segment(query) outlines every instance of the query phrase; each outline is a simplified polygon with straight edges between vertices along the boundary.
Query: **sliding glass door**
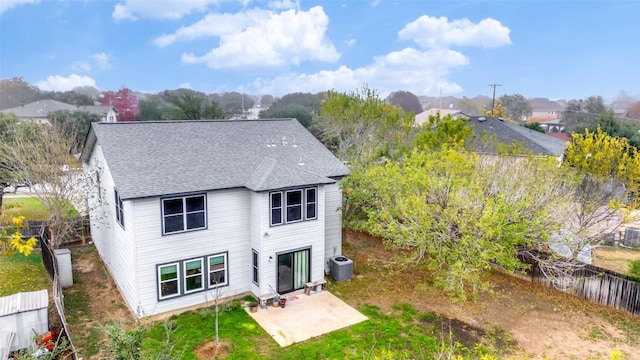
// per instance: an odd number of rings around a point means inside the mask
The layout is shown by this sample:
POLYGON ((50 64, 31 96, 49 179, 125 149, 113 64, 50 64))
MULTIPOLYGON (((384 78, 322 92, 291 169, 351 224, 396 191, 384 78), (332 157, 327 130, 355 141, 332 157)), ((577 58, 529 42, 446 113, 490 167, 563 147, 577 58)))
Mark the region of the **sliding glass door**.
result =
POLYGON ((278 293, 287 293, 304 287, 304 284, 310 281, 310 250, 307 249, 278 255, 278 293))

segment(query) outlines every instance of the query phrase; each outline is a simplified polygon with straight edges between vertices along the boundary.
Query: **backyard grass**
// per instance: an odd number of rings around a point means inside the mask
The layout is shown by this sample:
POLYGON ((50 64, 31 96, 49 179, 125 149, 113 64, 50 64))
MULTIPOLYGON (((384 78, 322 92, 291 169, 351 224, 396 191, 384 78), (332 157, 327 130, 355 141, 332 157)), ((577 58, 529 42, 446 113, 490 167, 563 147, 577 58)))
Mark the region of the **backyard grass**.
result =
POLYGON ((13 216, 23 216, 28 220, 46 220, 49 218, 49 214, 40 201, 40 200, 35 197, 7 197, 6 194, 3 200, 3 206, 2 217, 7 224, 13 216))
MULTIPOLYGON (((512 345, 507 334, 498 330, 493 332, 483 341, 482 337, 486 332, 481 329, 470 329, 465 333, 458 333, 451 320, 429 312, 421 312, 407 304, 396 304, 390 312, 384 312, 374 305, 365 305, 360 310, 369 320, 332 333, 284 348, 279 347, 263 329, 235 302, 233 306, 219 316, 220 337, 227 345, 225 359, 335 359, 416 358, 425 359, 436 358, 451 351, 465 359, 477 359, 484 355, 495 355, 494 360, 508 354, 512 345)), ((204 311, 200 310, 181 314, 170 319, 171 339, 173 346, 173 355, 183 359, 197 359, 198 347, 211 341, 215 330, 215 319, 213 311, 204 311)), ((165 323, 158 323, 147 331, 143 349, 150 355, 159 353, 166 341, 165 323)))
POLYGON ((0 296, 5 296, 20 292, 24 292, 33 291, 50 288, 50 282, 42 261, 41 253, 35 252, 26 257, 22 254, 4 255, 0 255, 0 296))
POLYGON ((594 265, 615 271, 621 274, 628 274, 630 262, 634 260, 640 260, 640 249, 615 246, 610 247, 600 247, 593 251, 593 265, 594 265))

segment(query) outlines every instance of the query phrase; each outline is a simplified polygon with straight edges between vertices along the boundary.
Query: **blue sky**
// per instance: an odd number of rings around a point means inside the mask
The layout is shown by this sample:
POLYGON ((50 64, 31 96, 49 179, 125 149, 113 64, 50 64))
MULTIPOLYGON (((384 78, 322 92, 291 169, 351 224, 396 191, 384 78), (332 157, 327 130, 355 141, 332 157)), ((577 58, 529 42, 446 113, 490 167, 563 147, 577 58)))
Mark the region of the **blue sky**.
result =
POLYGON ((116 0, 3 0, 0 4, 0 78, 20 77, 44 90, 67 90, 80 85, 90 85, 102 90, 117 90, 122 84, 136 91, 153 92, 184 87, 208 93, 230 91, 281 96, 290 92, 352 91, 366 83, 384 96, 394 90, 408 90, 418 95, 491 96, 489 84, 498 83, 497 95, 519 93, 526 96, 570 99, 598 95, 613 100, 621 91, 640 97, 640 1, 399 1, 377 0, 362 1, 222 0, 116 0))

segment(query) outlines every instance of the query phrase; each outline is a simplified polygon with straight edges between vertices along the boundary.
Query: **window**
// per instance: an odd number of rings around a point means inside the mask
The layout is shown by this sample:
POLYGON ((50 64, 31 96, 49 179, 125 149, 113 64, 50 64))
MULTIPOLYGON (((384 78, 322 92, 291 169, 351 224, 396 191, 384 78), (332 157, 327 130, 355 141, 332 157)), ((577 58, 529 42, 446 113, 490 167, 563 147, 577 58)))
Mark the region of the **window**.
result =
POLYGON ((316 219, 316 215, 317 203, 316 197, 317 189, 315 188, 309 188, 305 190, 305 197, 306 203, 305 201, 306 206, 305 219, 306 220, 316 219))
POLYGON ((227 253, 208 255, 174 262, 157 266, 158 280, 158 300, 162 300, 191 294, 219 287, 229 285, 228 272, 227 253))
POLYGON ((115 208, 116 218, 119 224, 123 227, 124 227, 124 219, 123 204, 121 199, 117 191, 117 190, 114 189, 115 199, 115 208))
POLYGON ((255 285, 259 285, 259 275, 258 268, 259 270, 258 263, 258 253, 254 250, 252 250, 252 257, 253 277, 253 282, 255 285))
POLYGON ((222 285, 226 285, 227 283, 226 275, 227 271, 226 266, 226 254, 222 254, 224 255, 208 256, 209 268, 209 288, 214 288, 222 285))
POLYGON ((205 195, 190 196, 175 198, 162 199, 163 227, 163 234, 167 234, 207 228, 206 227, 206 204, 205 195))
POLYGON ((270 193, 270 199, 271 217, 270 221, 271 226, 302 221, 303 220, 312 220, 317 219, 317 188, 312 188, 300 189, 277 192, 270 193))
POLYGON ((158 267, 159 279, 159 298, 163 299, 179 295, 179 288, 178 267, 178 263, 171 264, 158 267))
POLYGON ((195 260, 184 261, 185 285, 185 293, 201 290, 204 288, 204 283, 203 279, 204 275, 203 268, 202 263, 203 265, 202 259, 195 259, 195 260))
POLYGON ((271 200, 271 225, 275 225, 282 224, 282 192, 276 192, 270 194, 271 200))

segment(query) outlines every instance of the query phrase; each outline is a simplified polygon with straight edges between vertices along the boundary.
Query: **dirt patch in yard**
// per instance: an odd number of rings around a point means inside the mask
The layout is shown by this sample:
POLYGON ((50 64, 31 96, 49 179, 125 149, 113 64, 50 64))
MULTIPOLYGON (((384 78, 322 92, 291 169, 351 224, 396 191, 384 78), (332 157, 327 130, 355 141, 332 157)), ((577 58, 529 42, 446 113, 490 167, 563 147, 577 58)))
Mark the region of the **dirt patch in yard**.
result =
MULTIPOLYGON (((545 359, 608 359, 614 349, 624 352, 628 359, 640 359, 640 318, 581 299, 574 296, 541 286, 513 276, 496 272, 490 276, 494 294, 483 294, 475 301, 453 302, 440 290, 433 287, 428 272, 416 268, 397 270, 390 263, 391 252, 385 249, 380 240, 361 233, 348 233, 345 237, 344 254, 354 260, 354 277, 348 287, 338 283, 332 285, 335 292, 353 306, 358 307, 368 303, 389 311, 394 304, 407 303, 421 311, 434 313, 452 320, 453 328, 468 329, 472 339, 477 336, 499 348, 509 348, 507 352, 514 358, 545 359)), ((464 341, 464 331, 460 331, 460 342, 464 341)))
POLYGON ((226 340, 220 340, 218 347, 215 342, 217 341, 213 340, 202 345, 195 349, 195 354, 199 360, 206 360, 223 359, 227 358, 231 351, 232 351, 232 347, 230 342, 226 340))
POLYGON ((133 318, 126 307, 118 290, 99 257, 97 252, 93 245, 71 247, 74 282, 74 286, 64 289, 65 301, 65 308, 67 319, 71 327, 72 340, 78 351, 79 356, 85 359, 111 359, 110 355, 105 351, 104 346, 106 338, 104 325, 115 322, 123 323, 126 328, 134 323, 133 318))

